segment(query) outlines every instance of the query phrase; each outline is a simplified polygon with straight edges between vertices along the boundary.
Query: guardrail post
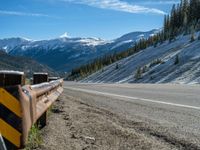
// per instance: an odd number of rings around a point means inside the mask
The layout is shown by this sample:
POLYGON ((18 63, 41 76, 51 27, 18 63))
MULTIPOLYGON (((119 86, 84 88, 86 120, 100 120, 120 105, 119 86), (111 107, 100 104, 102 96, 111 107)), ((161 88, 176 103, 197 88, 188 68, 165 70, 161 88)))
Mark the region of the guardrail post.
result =
POLYGON ((33 84, 38 84, 50 81, 48 79, 48 73, 34 73, 33 76, 33 84))
POLYGON ((2 70, 4 71, 0 71, 0 87, 11 86, 17 85, 21 85, 21 86, 25 85, 25 76, 23 72, 11 71, 6 71, 2 70))
POLYGON ((47 114, 46 112, 56 99, 59 97, 63 90, 62 85, 63 81, 62 79, 50 82, 48 82, 48 74, 40 73, 35 74, 34 79, 36 85, 25 85, 25 76, 23 72, 7 71, 0 71, 0 150, 5 149, 10 150, 14 150, 22 148, 25 146, 31 126, 36 123, 39 122, 41 126, 39 127, 44 127, 46 124, 47 114), (47 82, 43 84, 37 84, 43 82, 47 82))
POLYGON ((22 117, 22 110, 21 105, 19 91, 18 93, 20 86, 18 85, 24 85, 25 83, 25 77, 23 72, 7 71, 0 71, 0 133, 2 137, 2 141, 4 142, 6 147, 8 150, 19 149, 21 146, 23 130, 22 127, 23 122, 22 117))
MULTIPOLYGON (((48 77, 48 73, 34 73, 33 78, 33 84, 38 84, 42 83, 47 82, 49 81, 48 77)), ((47 110, 46 112, 42 114, 42 115, 38 120, 36 124, 37 124, 39 128, 42 128, 46 126, 47 122, 47 110)))

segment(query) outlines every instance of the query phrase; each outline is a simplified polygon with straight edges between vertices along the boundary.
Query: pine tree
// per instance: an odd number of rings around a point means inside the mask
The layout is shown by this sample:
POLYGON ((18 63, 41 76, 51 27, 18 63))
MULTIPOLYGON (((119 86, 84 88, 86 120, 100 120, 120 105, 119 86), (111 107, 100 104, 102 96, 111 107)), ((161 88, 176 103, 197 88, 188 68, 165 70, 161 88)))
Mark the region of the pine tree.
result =
POLYGON ((188 28, 187 23, 188 25, 188 20, 186 12, 184 12, 183 19, 183 29, 186 35, 187 33, 188 35, 188 28))
POLYGON ((136 80, 141 79, 142 75, 142 71, 141 67, 138 67, 136 71, 135 76, 134 76, 136 80))
POLYGON ((182 13, 183 23, 182 21, 183 28, 186 32, 187 35, 187 33, 186 29, 187 31, 188 19, 189 5, 189 4, 188 0, 182 0, 182 11, 181 15, 182 13))
POLYGON ((115 68, 116 70, 119 69, 119 65, 120 64, 116 63, 116 67, 115 68))
POLYGON ((191 34, 191 38, 190 42, 194 42, 195 41, 195 37, 194 33, 191 34))
POLYGON ((145 65, 141 70, 142 70, 142 73, 145 73, 148 69, 149 68, 145 65))
POLYGON ((198 13, 198 9, 197 11, 198 7, 199 0, 190 0, 189 15, 190 13, 189 18, 190 20, 188 21, 196 23, 198 19, 199 14, 198 13))
POLYGON ((179 64, 180 60, 179 61, 179 56, 177 54, 175 60, 174 65, 175 65, 179 64))

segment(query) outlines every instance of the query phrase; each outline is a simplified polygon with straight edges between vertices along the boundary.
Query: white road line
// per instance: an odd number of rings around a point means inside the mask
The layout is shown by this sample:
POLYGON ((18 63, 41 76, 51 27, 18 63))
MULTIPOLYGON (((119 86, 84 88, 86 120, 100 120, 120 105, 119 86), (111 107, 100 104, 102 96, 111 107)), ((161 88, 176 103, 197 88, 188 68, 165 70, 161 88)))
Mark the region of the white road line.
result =
MULTIPOLYGON (((148 102, 161 104, 174 106, 178 107, 187 108, 193 109, 200 110, 200 107, 193 106, 189 105, 186 105, 174 103, 167 102, 154 100, 142 98, 137 97, 133 97, 129 96, 121 95, 110 93, 102 92, 91 90, 89 90, 77 88, 63 87, 66 89, 77 91, 85 92, 87 93, 99 95, 109 96, 114 97, 123 98, 130 99, 138 101, 141 101, 148 102)), ((126 101, 125 99, 124 101, 126 101)))

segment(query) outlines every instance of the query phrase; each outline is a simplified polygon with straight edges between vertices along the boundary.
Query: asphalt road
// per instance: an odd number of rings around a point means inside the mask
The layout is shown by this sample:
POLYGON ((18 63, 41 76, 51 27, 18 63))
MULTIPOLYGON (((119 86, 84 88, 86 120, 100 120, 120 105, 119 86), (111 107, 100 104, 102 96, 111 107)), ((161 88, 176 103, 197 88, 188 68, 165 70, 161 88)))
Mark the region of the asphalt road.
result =
POLYGON ((97 107, 106 109, 129 120, 133 120, 137 122, 142 122, 145 124, 140 131, 144 131, 154 138, 158 138, 158 140, 162 140, 170 144, 179 146, 186 149, 200 149, 200 85, 186 85, 154 84, 155 85, 148 84, 89 84, 70 82, 65 82, 64 85, 65 93, 81 99, 86 102, 97 107))

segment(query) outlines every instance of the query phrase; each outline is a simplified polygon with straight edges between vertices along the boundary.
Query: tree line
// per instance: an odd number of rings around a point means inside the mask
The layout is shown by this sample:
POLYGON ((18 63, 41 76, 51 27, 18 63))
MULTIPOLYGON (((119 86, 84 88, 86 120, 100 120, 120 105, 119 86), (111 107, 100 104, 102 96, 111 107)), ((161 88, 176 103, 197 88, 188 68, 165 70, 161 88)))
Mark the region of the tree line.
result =
POLYGON ((143 38, 136 42, 133 47, 121 52, 103 56, 103 57, 98 58, 87 64, 72 70, 70 75, 68 76, 68 80, 72 80, 79 79, 83 78, 115 62, 132 55, 148 47, 152 46, 156 47, 158 44, 162 44, 164 41, 169 40, 169 42, 171 42, 177 38, 175 37, 181 34, 187 35, 185 34, 191 34, 192 37, 194 37, 194 32, 200 30, 200 0, 181 0, 180 4, 174 5, 172 6, 171 13, 167 15, 164 16, 163 28, 156 34, 145 39, 143 38))
POLYGON ((177 35, 184 34, 192 34, 200 29, 200 0, 181 0, 180 4, 174 5, 172 7, 171 12, 169 15, 165 15, 164 19, 164 23, 163 32, 164 40, 168 40, 169 39, 170 41, 174 39, 177 35))

